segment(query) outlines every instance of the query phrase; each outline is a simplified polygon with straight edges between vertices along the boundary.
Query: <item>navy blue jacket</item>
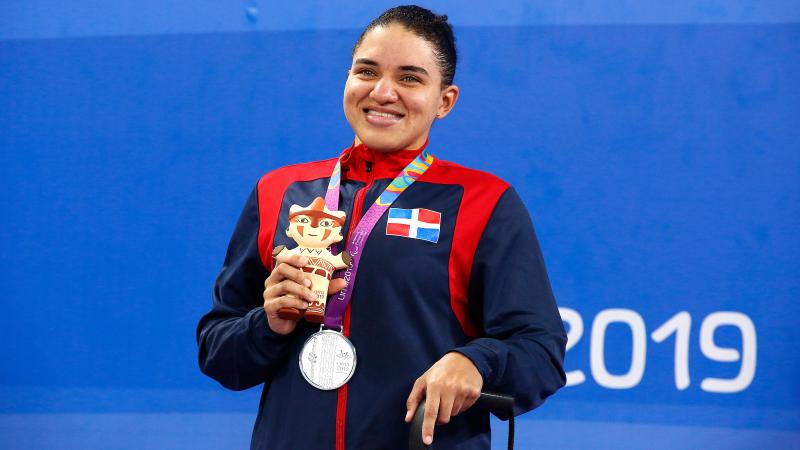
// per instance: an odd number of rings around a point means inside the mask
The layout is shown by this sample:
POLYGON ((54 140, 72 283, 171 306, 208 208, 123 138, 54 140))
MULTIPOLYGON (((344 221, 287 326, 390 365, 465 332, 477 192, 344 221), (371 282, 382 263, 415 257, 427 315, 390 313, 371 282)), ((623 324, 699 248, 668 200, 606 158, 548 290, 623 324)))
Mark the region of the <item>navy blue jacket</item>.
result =
MULTIPOLYGON (((458 351, 472 360, 484 379, 484 390, 514 395, 517 415, 536 407, 566 382, 562 366, 566 339, 528 212, 512 187, 491 175, 437 159, 427 171, 391 205, 406 209, 423 208, 442 213, 438 243, 386 234, 387 214, 382 217, 370 235, 359 267, 351 304, 344 317, 344 332, 354 344, 358 358, 356 371, 349 383, 336 391, 319 391, 308 384, 299 371, 298 355, 303 342, 320 327, 302 321, 294 332, 284 337, 269 330, 262 305, 264 282, 273 267, 272 250, 276 245, 296 246, 285 234, 291 204, 309 205, 316 196, 324 196, 335 159, 280 168, 263 176, 246 203, 231 240, 224 265, 214 287, 212 310, 201 318, 197 331, 200 369, 229 389, 241 390, 264 384, 251 444, 252 449, 407 449, 409 425, 404 422, 405 402, 415 380, 447 352, 458 351)), ((360 145, 347 149, 343 155, 340 209, 348 213, 343 230, 353 231, 352 217, 360 218, 393 178, 421 149, 382 154, 360 145)), ((488 413, 474 408, 435 428, 435 448, 488 449, 490 441, 488 413)))

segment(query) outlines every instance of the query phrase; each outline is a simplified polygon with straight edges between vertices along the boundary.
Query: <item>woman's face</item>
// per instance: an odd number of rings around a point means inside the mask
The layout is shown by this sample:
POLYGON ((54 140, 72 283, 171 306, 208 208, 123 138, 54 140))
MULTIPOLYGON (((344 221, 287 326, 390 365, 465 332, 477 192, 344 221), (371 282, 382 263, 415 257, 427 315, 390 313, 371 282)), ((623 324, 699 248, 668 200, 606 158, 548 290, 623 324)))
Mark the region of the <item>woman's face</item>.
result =
POLYGON ((372 149, 385 152, 406 149, 417 149, 425 143, 434 119, 444 117, 452 108, 458 96, 458 88, 453 85, 441 89, 442 76, 430 43, 398 24, 393 24, 385 27, 376 27, 367 34, 355 52, 344 91, 343 105, 345 114, 358 139, 372 149))

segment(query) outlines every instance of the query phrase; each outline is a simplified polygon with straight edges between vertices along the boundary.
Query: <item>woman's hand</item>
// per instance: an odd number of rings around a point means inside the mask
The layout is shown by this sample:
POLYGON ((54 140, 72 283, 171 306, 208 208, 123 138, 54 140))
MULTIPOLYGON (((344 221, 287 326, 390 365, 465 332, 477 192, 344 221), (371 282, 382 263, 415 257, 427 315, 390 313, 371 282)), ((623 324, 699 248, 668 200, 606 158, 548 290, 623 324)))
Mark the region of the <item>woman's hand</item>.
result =
MULTIPOLYGON (((309 302, 317 300, 310 289, 311 281, 300 269, 307 264, 307 258, 299 255, 292 255, 285 262, 278 264, 265 281, 265 289, 263 294, 264 302, 264 308, 270 329, 276 333, 283 335, 289 334, 296 328, 297 320, 289 320, 281 319, 277 313, 280 308, 289 307, 305 310, 309 302)), ((342 279, 332 279, 328 288, 328 295, 335 294, 346 286, 346 282, 342 279)))
POLYGON ((449 423, 450 419, 471 407, 479 397, 483 384, 483 379, 475 366, 469 358, 457 352, 452 352, 446 354, 421 376, 417 379, 407 400, 407 412, 405 418, 406 423, 411 421, 423 396, 425 400, 425 412, 422 429, 422 438, 425 445, 430 445, 433 440, 434 423, 443 424, 449 423))

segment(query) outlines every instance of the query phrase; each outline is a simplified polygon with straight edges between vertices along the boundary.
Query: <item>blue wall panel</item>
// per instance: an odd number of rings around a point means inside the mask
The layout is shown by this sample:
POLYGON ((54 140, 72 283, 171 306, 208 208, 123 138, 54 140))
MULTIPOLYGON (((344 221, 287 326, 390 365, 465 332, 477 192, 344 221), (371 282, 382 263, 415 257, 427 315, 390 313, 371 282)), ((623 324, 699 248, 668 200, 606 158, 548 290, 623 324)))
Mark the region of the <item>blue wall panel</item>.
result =
MULTIPOLYGON (((67 37, 253 31, 336 29, 353 29, 364 25, 384 10, 399 4, 390 0, 373 0, 369 2, 358 0, 283 2, 260 0, 206 0, 167 2, 156 0, 118 0, 111 2, 84 0, 65 2, 54 0, 5 0, 0 6, 0 39, 63 38, 67 37)), ((528 0, 508 0, 498 3, 475 0, 427 0, 416 3, 439 12, 445 12, 455 26, 515 26, 538 25, 635 24, 766 23, 800 23, 800 0, 674 0, 670 1, 592 0, 560 2, 528 0)))
MULTIPOLYGON (((535 24, 529 9, 519 23, 457 28, 462 60, 456 79, 463 93, 454 113, 435 126, 430 148, 437 156, 497 173, 517 187, 533 214, 556 294, 575 342, 567 357, 567 370, 582 372, 584 381, 568 387, 519 422, 518 447, 561 448, 673 448, 782 448, 800 443, 798 328, 800 165, 800 25, 745 23, 759 14, 713 23, 696 14, 681 23, 650 25, 643 13, 612 25, 572 25, 566 20, 535 24), (699 337, 720 310, 742 313, 753 325, 755 370, 752 379, 729 394, 702 388, 705 378, 736 378, 746 354, 742 327, 722 324, 713 334, 716 345, 737 349, 735 361, 721 362, 699 337), (629 370, 635 333, 624 323, 611 323, 603 334, 597 317, 621 317, 614 309, 636 313, 645 327, 642 378, 620 389, 610 388, 597 363, 602 362, 613 379, 629 370), (688 342, 677 344, 675 333, 656 343, 652 333, 680 312, 688 313, 688 342), (676 361, 687 361, 690 384, 679 389, 675 381, 676 361)), ((357 28, 332 29, 309 15, 307 28, 288 26, 284 30, 219 32, 210 19, 198 19, 198 33, 107 36, 97 26, 84 33, 52 32, 40 20, 0 39, 0 257, 6 314, 0 315, 0 446, 27 448, 215 448, 245 445, 255 412, 258 392, 230 393, 201 375, 196 366, 194 326, 210 305, 210 289, 241 205, 261 173, 282 164, 331 157, 353 137, 341 111, 341 93, 357 28)), ((375 12, 344 8, 341 17, 368 17, 375 12)), ((453 12, 465 24, 479 16, 453 12)), ((604 22, 587 12, 582 23, 604 22)), ((686 11, 706 11, 698 4, 687 3, 686 11)), ((772 10, 795 11, 787 2, 772 10)))

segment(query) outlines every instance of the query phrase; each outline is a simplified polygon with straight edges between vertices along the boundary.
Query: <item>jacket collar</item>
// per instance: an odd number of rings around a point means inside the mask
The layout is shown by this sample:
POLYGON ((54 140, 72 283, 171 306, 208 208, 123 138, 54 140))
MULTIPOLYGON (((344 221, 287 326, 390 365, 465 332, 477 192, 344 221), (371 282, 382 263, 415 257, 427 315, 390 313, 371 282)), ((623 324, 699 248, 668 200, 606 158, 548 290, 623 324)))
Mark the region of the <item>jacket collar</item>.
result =
POLYGON ((366 182, 372 179, 394 178, 401 171, 428 145, 428 139, 420 148, 410 150, 399 150, 391 152, 381 152, 370 149, 362 143, 352 145, 341 154, 341 166, 343 179, 366 182), (366 172, 369 167, 370 172, 366 172))

